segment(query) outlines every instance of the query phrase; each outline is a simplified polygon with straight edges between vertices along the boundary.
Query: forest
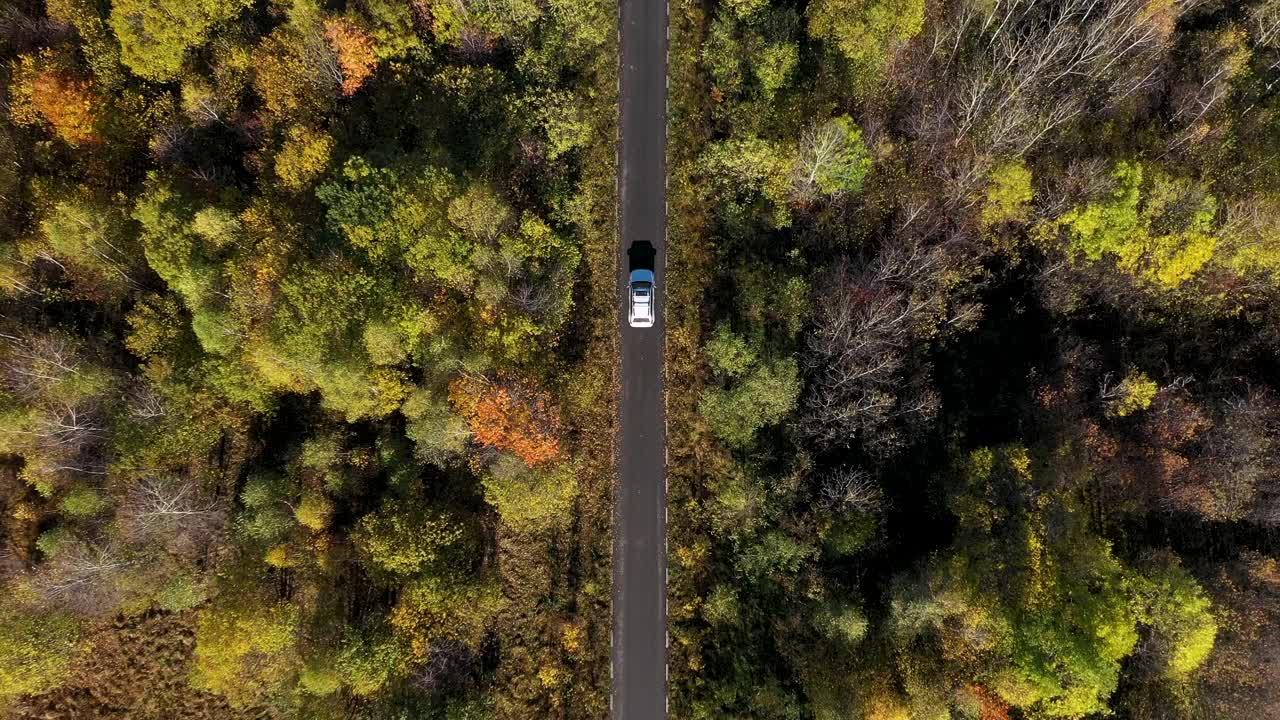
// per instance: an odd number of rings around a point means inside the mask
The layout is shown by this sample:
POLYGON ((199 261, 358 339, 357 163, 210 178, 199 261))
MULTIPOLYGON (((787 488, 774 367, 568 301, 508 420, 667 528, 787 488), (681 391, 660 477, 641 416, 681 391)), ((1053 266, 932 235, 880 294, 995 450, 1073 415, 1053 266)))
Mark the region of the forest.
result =
MULTIPOLYGON (((0 718, 568 720, 608 718, 619 295, 617 268, 618 5, 600 0, 8 0, 0 21, 0 718)), ((1280 0, 670 0, 666 333, 670 717, 685 720, 1263 720, 1280 711, 1280 0)))
POLYGON ((1280 456, 1280 184, 1280 3, 1270 0, 675 0, 671 7, 671 202, 668 338, 672 717, 699 719, 1031 720, 1065 718, 1252 720, 1280 716, 1280 456))
POLYGON ((583 458, 608 457, 613 421, 615 7, 591 0, 456 2, 441 0, 13 0, 0 9, 0 612, 0 715, 22 718, 441 718, 598 718, 607 713, 611 466, 583 458))

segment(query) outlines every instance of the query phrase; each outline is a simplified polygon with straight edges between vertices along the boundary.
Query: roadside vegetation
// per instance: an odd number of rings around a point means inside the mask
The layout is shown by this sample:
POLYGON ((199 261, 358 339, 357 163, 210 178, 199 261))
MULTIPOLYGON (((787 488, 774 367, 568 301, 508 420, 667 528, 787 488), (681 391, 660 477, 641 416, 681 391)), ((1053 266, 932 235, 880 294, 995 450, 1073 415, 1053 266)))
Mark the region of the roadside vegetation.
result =
POLYGON ((668 381, 673 718, 1001 720, 1012 718, 1250 719, 1280 715, 1280 676, 1268 656, 1280 640, 1279 275, 1280 4, 1270 0, 856 0, 673 2, 668 381))
POLYGON ((16 717, 239 718, 599 718, 608 708, 609 569, 614 390, 616 14, 612 3, 264 0, 18 0, 0 9, 0 600, 0 711, 16 717))

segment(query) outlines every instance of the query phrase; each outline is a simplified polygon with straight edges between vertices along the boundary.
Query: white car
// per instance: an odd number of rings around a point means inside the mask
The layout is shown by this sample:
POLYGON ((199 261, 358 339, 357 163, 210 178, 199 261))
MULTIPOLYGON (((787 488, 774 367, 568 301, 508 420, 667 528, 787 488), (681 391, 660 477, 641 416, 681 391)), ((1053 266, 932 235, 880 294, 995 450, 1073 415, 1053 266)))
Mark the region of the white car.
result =
POLYGON ((630 273, 628 322, 631 327, 644 328, 653 327, 656 309, 654 274, 651 270, 635 270, 630 273))

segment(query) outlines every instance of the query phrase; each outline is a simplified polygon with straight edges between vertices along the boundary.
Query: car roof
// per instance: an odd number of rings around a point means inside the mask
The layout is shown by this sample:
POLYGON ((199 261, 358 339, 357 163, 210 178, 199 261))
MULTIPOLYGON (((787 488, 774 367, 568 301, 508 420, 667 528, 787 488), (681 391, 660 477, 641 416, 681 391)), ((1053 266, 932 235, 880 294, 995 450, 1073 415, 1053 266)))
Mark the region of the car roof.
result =
POLYGON ((654 274, 651 270, 639 269, 631 271, 630 276, 630 282, 634 283, 639 282, 645 282, 654 283, 654 274))

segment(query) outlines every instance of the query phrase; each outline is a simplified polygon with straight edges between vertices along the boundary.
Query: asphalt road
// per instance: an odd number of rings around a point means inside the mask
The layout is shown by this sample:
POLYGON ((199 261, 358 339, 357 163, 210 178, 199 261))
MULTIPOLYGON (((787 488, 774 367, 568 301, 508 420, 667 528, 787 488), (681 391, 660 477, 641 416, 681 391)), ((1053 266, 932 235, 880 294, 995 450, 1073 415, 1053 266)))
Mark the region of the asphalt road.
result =
POLYGON ((621 207, 619 262, 621 357, 620 425, 618 443, 619 486, 615 495, 615 518, 613 580, 612 712, 614 720, 653 720, 666 718, 666 670, 665 419, 662 377, 663 372, 665 287, 664 258, 666 210, 665 177, 667 22, 666 0, 620 0, 621 37, 619 182, 621 207), (640 267, 655 271, 657 321, 652 328, 636 329, 627 326, 625 298, 629 271, 640 267))

